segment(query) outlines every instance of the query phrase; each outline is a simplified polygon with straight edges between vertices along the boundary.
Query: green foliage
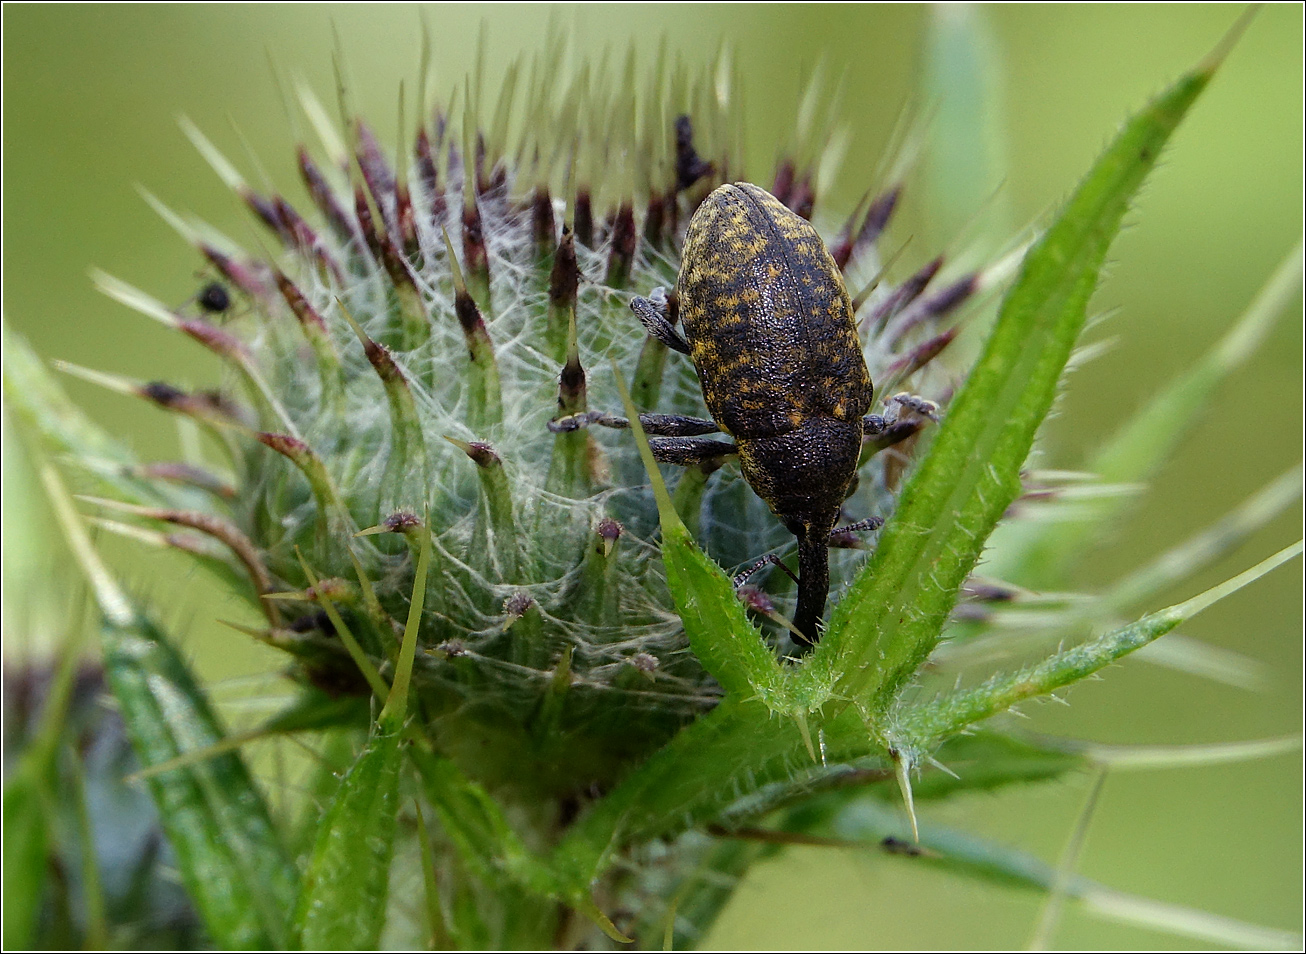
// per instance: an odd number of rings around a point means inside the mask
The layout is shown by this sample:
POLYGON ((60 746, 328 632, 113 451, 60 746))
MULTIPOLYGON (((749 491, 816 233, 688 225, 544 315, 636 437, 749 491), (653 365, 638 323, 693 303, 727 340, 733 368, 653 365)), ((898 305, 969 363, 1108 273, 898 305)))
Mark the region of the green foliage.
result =
POLYGON ((32 948, 46 878, 49 838, 47 813, 49 804, 49 766, 37 764, 30 758, 6 780, 3 792, 4 864, 3 904, 4 908, 4 946, 10 949, 32 948))
POLYGON ((390 867, 393 856, 402 762, 399 732, 376 731, 345 777, 318 825, 317 839, 305 870, 291 928, 295 947, 308 950, 368 949, 377 946, 384 926, 390 867))
POLYGON ((1300 541, 1226 582, 1185 602, 1148 615, 1134 623, 1054 655, 1036 665, 1013 673, 994 676, 977 689, 956 692, 931 703, 906 710, 902 716, 904 730, 912 741, 933 742, 950 736, 966 727, 1007 709, 1028 698, 1047 694, 1083 679, 1166 634, 1202 610, 1292 558, 1302 554, 1300 541))
MULTIPOLYGON (((152 777, 147 781, 189 892, 213 937, 224 945, 239 948, 284 944, 286 911, 296 892, 295 867, 285 852, 262 797, 239 754, 229 753, 152 777)), ((101 636, 106 672, 143 766, 148 767, 218 743, 224 736, 206 697, 167 638, 148 619, 137 617, 124 621, 106 620, 101 636)))

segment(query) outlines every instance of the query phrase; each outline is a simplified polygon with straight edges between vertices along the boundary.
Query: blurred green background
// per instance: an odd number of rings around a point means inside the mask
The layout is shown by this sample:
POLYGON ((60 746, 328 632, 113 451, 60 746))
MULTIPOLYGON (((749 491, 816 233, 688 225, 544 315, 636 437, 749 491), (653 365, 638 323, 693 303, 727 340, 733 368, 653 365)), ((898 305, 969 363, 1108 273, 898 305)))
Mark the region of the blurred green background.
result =
MULTIPOLYGON (((96 265, 170 302, 182 303, 200 285, 199 261, 137 196, 137 183, 253 246, 253 227, 176 127, 184 112, 249 172, 234 122, 272 178, 298 200, 291 131, 267 62, 305 79, 330 103, 333 24, 350 61, 354 101, 386 141, 393 141, 398 83, 417 77, 419 19, 415 6, 214 5, 6 6, 4 11, 4 318, 44 355, 140 377, 200 385, 217 373, 203 352, 94 293, 85 272, 96 265)), ((826 208, 847 210, 870 182, 903 111, 935 117, 925 157, 894 235, 913 238, 904 271, 944 248, 958 252, 1040 220, 1065 196, 1127 113, 1207 52, 1241 11, 1235 6, 1010 6, 979 9, 981 36, 974 73, 945 38, 966 11, 915 6, 651 5, 561 7, 509 5, 430 6, 438 84, 446 91, 471 68, 480 23, 486 23, 490 90, 512 55, 539 48, 551 12, 582 54, 667 42, 692 65, 728 40, 743 73, 752 175, 765 176, 814 63, 845 79, 838 112, 851 128, 848 155, 826 208)), ((1120 239, 1094 310, 1114 312, 1091 336, 1120 336, 1114 351, 1080 370, 1045 434, 1050 466, 1072 467, 1129 412, 1218 338, 1302 232, 1302 8, 1288 5, 1264 8, 1175 139, 1120 239)), ((1107 782, 1079 871, 1127 891, 1284 929, 1301 927, 1301 758, 1293 756, 1225 767, 1115 775, 1107 782)), ((1025 944, 1037 919, 1038 900, 919 871, 909 863, 827 849, 799 849, 754 873, 711 939, 717 947, 987 947, 1025 944)), ((1222 741, 1301 732, 1301 562, 1295 562, 1186 625, 1187 634, 1264 662, 1272 677, 1263 691, 1237 690, 1134 661, 1071 693, 1071 705, 1027 708, 1034 729, 1123 744, 1222 741)), ((1300 298, 1257 356, 1233 378, 1112 545, 1089 559, 1084 583, 1106 581, 1208 523, 1302 458, 1300 298)), ((163 613, 222 699, 249 695, 247 678, 276 665, 211 620, 239 612, 175 559, 109 544, 116 565, 163 613)), ((62 553, 10 435, 6 432, 4 485, 5 659, 36 655, 47 608, 67 599, 68 587, 41 587, 62 553)), ((1086 778, 927 807, 929 821, 968 828, 1055 861, 1085 795, 1086 778)), ((161 413, 72 380, 66 387, 96 418, 151 459, 176 454, 176 433, 161 413)), ((1175 938, 1099 922, 1071 908, 1054 938, 1058 947, 1171 947, 1175 938)), ((1301 535, 1298 507, 1206 574, 1165 598, 1172 603, 1242 569, 1301 535)))

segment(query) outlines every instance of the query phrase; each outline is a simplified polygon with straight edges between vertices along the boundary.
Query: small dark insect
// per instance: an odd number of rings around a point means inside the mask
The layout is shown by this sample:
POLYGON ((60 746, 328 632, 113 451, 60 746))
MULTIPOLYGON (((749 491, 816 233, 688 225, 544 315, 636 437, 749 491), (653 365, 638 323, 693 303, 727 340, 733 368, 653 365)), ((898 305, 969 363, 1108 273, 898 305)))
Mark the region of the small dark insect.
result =
MULTIPOLYGON (((630 305, 652 337, 693 360, 712 420, 661 414, 640 415, 657 460, 686 466, 737 453, 744 478, 797 539, 799 570, 795 626, 810 647, 821 637, 819 627, 829 589, 828 545, 843 503, 854 480, 864 436, 883 432, 888 424, 878 416, 866 416, 873 400, 873 387, 858 340, 851 301, 838 269, 814 227, 764 190, 747 182, 720 186, 700 205, 689 225, 674 299, 658 288, 649 298, 634 298, 630 305), (734 437, 734 445, 702 436, 718 431, 734 437)), ((626 420, 592 411, 551 423, 553 430, 568 430, 591 423, 622 427, 626 420)), ((879 522, 871 519, 848 529, 874 528, 879 522)))
POLYGON ((205 285, 197 295, 195 301, 202 310, 211 314, 220 314, 226 312, 231 306, 232 302, 230 293, 224 285, 215 281, 205 285))
POLYGON ((890 854, 908 857, 925 857, 932 853, 918 845, 889 835, 880 842, 883 850, 890 854))

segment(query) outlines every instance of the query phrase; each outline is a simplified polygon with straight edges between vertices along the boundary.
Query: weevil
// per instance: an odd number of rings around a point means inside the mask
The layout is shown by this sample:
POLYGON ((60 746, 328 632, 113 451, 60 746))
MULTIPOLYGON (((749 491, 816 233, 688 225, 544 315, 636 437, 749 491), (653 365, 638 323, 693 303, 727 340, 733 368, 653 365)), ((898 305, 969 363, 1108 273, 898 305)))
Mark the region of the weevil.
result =
POLYGON ((226 287, 219 282, 213 281, 205 285, 196 296, 195 300, 203 311, 210 314, 222 314, 230 308, 232 303, 230 294, 226 287))
MULTIPOLYGON (((882 434, 888 426, 880 416, 867 416, 875 393, 858 338, 851 300, 834 261, 813 226, 758 186, 743 182, 720 186, 701 203, 688 226, 674 298, 657 288, 649 298, 635 297, 629 306, 653 338, 692 359, 712 420, 665 414, 641 414, 656 459, 685 466, 737 454, 743 477, 797 539, 799 570, 795 627, 808 648, 817 642, 829 588, 828 548, 843 503, 853 485, 865 434, 882 434), (702 436, 718 431, 734 439, 732 444, 702 436)), ((627 420, 589 411, 550 423, 551 430, 568 430, 591 423, 623 428, 627 420)), ((838 531, 873 528, 880 524, 874 517, 838 531)))

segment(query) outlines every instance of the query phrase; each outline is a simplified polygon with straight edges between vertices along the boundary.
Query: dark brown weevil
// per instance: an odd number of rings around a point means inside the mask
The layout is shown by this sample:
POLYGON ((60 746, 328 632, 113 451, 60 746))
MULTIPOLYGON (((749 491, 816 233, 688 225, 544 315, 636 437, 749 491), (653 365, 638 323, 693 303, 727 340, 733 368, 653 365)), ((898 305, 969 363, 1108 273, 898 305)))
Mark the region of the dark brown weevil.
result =
MULTIPOLYGON (((884 431, 884 419, 866 415, 873 401, 873 387, 858 338, 851 301, 838 268, 813 226, 764 190, 747 182, 719 186, 697 209, 688 228, 674 300, 657 288, 649 298, 633 298, 631 308, 654 338, 693 360, 712 420, 661 414, 641 414, 654 454, 660 461, 686 465, 737 453, 744 478, 797 539, 799 566, 797 609, 794 624, 809 646, 817 641, 829 587, 828 547, 842 505, 854 479, 865 433, 884 431), (733 438, 734 445, 702 436, 718 430, 733 438), (675 327, 677 316, 684 329, 683 337, 675 327)), ((591 423, 623 427, 627 420, 589 411, 550 423, 551 430, 569 430, 591 423)), ((840 530, 876 528, 880 520, 873 518, 840 530)))

